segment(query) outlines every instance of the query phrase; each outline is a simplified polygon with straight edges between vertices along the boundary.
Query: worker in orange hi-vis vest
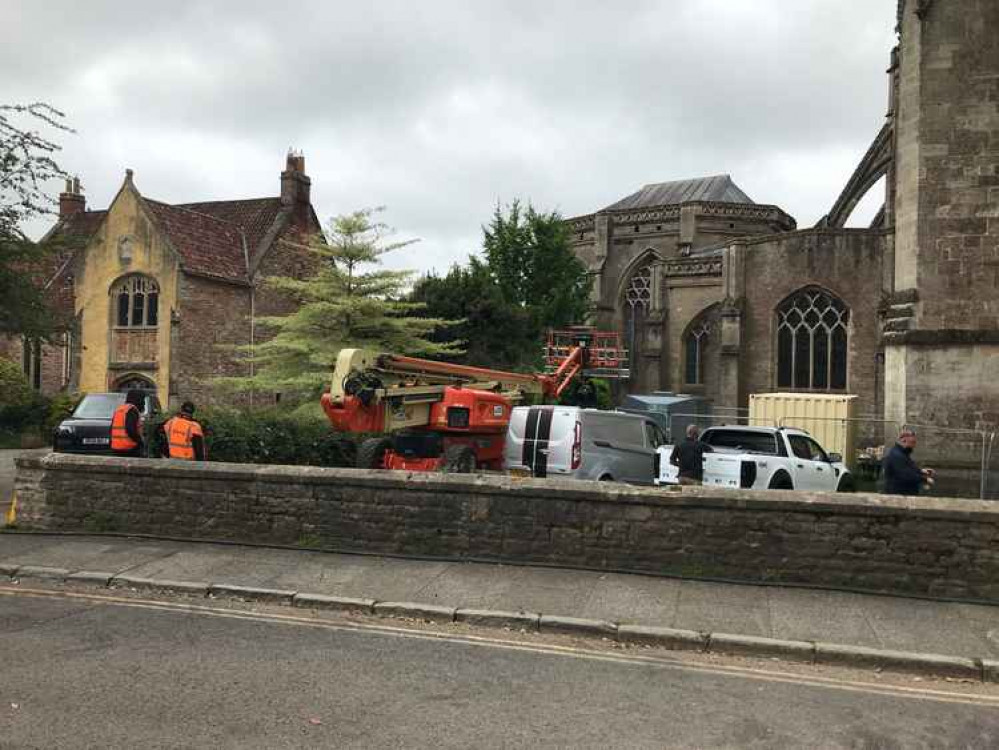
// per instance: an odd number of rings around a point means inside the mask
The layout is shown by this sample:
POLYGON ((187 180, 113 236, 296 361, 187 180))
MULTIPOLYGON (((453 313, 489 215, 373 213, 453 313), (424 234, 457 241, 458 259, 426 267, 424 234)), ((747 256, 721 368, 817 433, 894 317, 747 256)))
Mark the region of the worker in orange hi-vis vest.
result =
POLYGON ((199 423, 194 420, 195 405, 191 401, 187 401, 182 404, 178 414, 163 424, 161 437, 164 457, 183 460, 193 460, 202 461, 206 460, 206 452, 203 429, 199 423))
POLYGON ((111 448, 114 455, 124 457, 142 457, 144 453, 143 427, 141 411, 145 400, 145 393, 140 390, 128 390, 124 403, 117 407, 112 417, 111 430, 111 448))

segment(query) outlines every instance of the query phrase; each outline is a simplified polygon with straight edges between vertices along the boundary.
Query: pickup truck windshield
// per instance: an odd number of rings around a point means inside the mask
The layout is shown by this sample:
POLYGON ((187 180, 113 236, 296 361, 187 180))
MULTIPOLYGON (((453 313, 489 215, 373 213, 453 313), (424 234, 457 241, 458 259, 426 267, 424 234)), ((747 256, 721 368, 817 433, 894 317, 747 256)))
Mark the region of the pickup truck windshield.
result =
POLYGON ((726 429, 724 430, 710 430, 705 432, 703 441, 714 447, 729 448, 746 452, 770 455, 777 455, 778 453, 775 436, 769 433, 734 429, 726 429))

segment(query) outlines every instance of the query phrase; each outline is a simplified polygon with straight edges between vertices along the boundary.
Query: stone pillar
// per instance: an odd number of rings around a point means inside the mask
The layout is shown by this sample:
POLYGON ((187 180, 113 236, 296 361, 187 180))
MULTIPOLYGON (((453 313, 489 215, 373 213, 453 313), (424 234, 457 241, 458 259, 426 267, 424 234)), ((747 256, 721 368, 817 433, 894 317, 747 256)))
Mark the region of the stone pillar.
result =
MULTIPOLYGON (((894 182, 894 275, 890 303, 899 314, 891 316, 886 330, 885 417, 890 420, 967 429, 996 429, 999 419, 999 97, 999 3, 983 0, 905 0, 901 7, 894 182)), ((928 431, 921 438, 919 451, 924 458, 973 470, 981 446, 974 438, 928 431)))
POLYGON ((721 367, 718 406, 733 407, 742 406, 745 399, 742 390, 741 365, 742 321, 744 300, 745 244, 737 241, 725 249, 723 259, 723 276, 725 297, 721 305, 720 314, 721 367))

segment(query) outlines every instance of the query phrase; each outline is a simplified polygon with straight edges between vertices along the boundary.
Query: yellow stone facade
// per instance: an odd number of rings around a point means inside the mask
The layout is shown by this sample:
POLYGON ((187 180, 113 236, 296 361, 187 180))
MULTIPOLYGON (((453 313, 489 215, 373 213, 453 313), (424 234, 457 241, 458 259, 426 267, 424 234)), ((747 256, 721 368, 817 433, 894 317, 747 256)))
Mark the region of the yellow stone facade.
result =
POLYGON ((170 329, 171 313, 177 306, 180 267, 179 259, 147 214, 131 181, 127 180, 110 206, 101 227, 80 256, 74 269, 75 311, 79 320, 81 340, 79 386, 80 392, 98 392, 114 389, 116 383, 129 376, 140 375, 154 383, 161 403, 167 404, 171 362, 170 329), (155 368, 135 369, 127 368, 111 369, 110 348, 114 330, 112 288, 121 278, 138 273, 156 281, 160 288, 155 368))

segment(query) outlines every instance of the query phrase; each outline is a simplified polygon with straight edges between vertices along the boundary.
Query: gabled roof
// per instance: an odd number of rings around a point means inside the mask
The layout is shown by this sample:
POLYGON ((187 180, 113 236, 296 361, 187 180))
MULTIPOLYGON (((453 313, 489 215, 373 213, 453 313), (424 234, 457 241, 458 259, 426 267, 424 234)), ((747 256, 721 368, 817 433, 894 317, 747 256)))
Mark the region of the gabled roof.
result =
POLYGON ((43 265, 44 285, 49 286, 53 283, 54 277, 60 273, 76 252, 84 247, 94 235, 107 214, 106 210, 80 211, 61 218, 40 240, 40 244, 47 247, 50 253, 44 257, 43 265))
POLYGON ((175 207, 209 215, 231 223, 242 228, 251 254, 259 245, 276 220, 282 209, 281 199, 277 197, 266 198, 214 201, 179 204, 175 207))
POLYGON ((668 205, 673 205, 696 201, 753 204, 753 200, 735 184, 730 175, 723 174, 705 177, 649 184, 632 194, 603 209, 605 211, 634 209, 668 205))
POLYGON ((152 217, 180 256, 181 266, 187 272, 238 282, 248 282, 248 248, 244 245, 245 236, 241 227, 229 221, 183 207, 143 198, 143 202, 150 212, 152 217))

